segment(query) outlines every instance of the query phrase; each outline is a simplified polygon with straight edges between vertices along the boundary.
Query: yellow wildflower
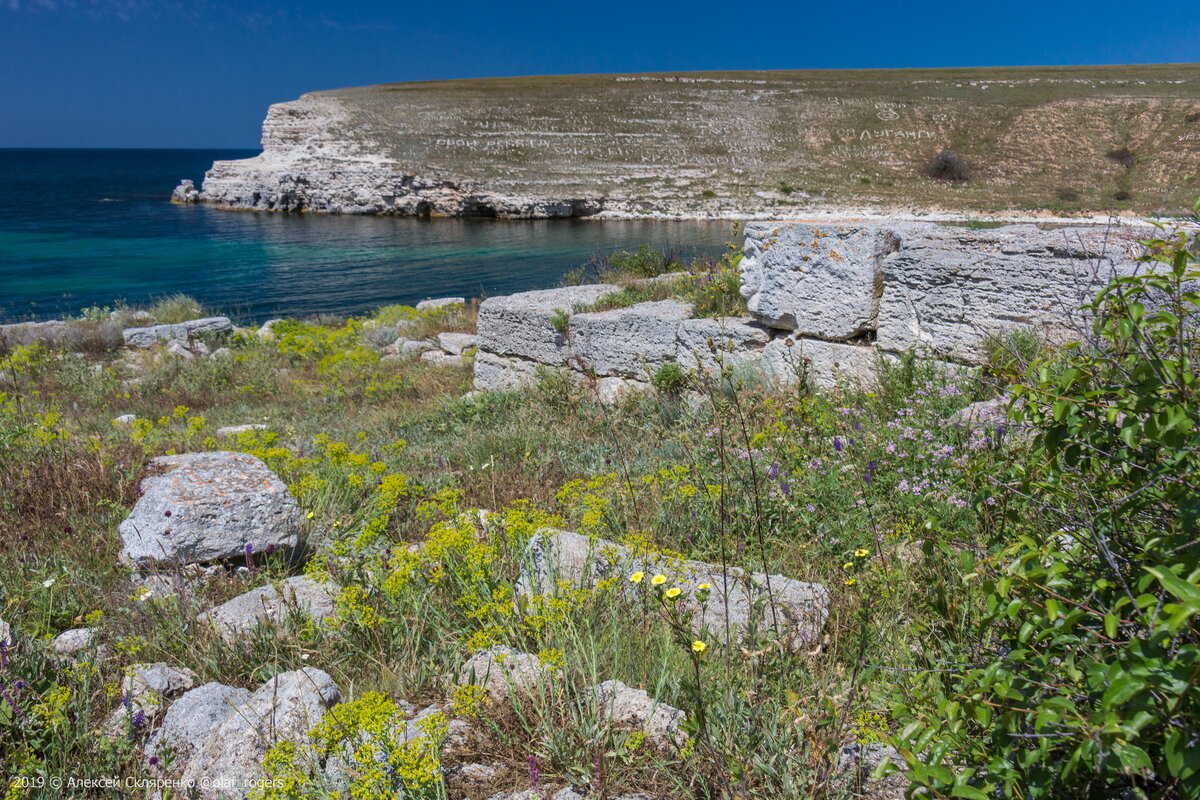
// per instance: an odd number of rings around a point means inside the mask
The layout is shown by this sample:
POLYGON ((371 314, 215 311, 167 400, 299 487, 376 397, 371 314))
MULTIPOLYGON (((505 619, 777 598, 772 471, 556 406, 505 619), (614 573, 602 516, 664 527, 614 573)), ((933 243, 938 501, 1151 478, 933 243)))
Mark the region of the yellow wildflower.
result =
POLYGON ((693 641, 691 646, 693 651, 699 653, 705 651, 707 647, 706 643, 700 640, 693 641))
POLYGON ((844 581, 845 585, 849 586, 853 586, 857 582, 855 578, 851 578, 844 581))
POLYGON ((665 596, 670 599, 673 599, 677 597, 681 594, 681 590, 677 587, 672 587, 665 592, 665 596))
POLYGON ((632 583, 637 584, 643 580, 644 576, 644 572, 640 571, 634 573, 630 576, 628 580, 632 583))
POLYGON ((656 586, 660 585, 666 582, 667 579, 665 575, 661 574, 657 574, 651 579, 651 583, 656 586))
POLYGON ((844 570, 845 569, 849 569, 853 567, 853 563, 852 562, 848 562, 843 565, 844 570))
POLYGON ((869 550, 862 548, 855 550, 854 555, 860 558, 865 557, 869 554, 869 550))
POLYGON ((703 583, 698 586, 698 590, 702 591, 711 589, 711 583, 703 583))

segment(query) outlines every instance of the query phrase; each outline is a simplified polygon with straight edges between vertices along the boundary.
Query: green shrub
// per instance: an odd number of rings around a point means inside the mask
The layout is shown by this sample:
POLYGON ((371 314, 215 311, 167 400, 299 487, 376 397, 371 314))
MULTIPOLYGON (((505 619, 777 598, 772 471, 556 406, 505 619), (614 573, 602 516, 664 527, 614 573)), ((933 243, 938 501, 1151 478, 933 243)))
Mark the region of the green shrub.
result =
MULTIPOLYGON (((968 636, 951 648, 952 660, 931 657, 930 669, 902 693, 893 713, 901 728, 894 742, 909 765, 912 787, 937 797, 1132 798, 1200 798, 1200 545, 1196 536, 1200 519, 1200 408, 1196 401, 1200 360, 1200 295, 1193 290, 1200 273, 1188 233, 1148 243, 1154 273, 1115 280, 1086 308, 1095 314, 1094 340, 1058 356, 1062 364, 1040 363, 1036 379, 1014 390, 1025 401, 1011 414, 1037 432, 1026 455, 1003 479, 1015 492, 998 534, 999 551, 975 564, 964 552, 968 579, 982 582, 982 606, 967 621, 968 636)), ((948 624, 959 625, 965 608, 946 602, 935 604, 948 624)))
POLYGON ((661 250, 648 243, 644 243, 636 252, 624 251, 611 254, 605 259, 599 270, 601 276, 607 272, 622 273, 636 277, 649 278, 677 270, 682 266, 678 252, 674 247, 661 250))
POLYGON ((562 309, 554 309, 551 315, 550 321, 555 330, 562 335, 566 336, 569 332, 570 312, 562 309))
POLYGON ((153 303, 147 310, 158 324, 168 324, 179 323, 202 317, 204 313, 204 309, 198 301, 184 294, 178 293, 160 299, 153 303))
POLYGON ((651 382, 655 389, 661 393, 669 395, 678 395, 686 389, 689 383, 688 375, 682 367, 676 362, 666 362, 659 366, 651 378, 651 382))

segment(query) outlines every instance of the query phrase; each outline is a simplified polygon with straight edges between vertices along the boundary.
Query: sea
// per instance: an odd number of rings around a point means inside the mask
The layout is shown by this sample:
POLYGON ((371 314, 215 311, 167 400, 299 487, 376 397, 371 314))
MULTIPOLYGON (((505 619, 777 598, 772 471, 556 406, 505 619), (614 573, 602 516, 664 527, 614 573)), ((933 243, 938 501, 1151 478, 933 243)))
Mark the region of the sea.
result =
POLYGON ((86 308, 144 304, 175 293, 189 294, 209 309, 247 323, 274 317, 358 313, 392 303, 412 304, 426 298, 444 296, 485 297, 559 285, 564 274, 605 255, 650 243, 688 255, 719 254, 734 232, 730 222, 553 220, 429 219, 224 211, 201 206, 171 205, 169 195, 183 177, 199 183, 214 160, 251 157, 258 151, 158 149, 0 149, 0 322, 63 318, 86 308))

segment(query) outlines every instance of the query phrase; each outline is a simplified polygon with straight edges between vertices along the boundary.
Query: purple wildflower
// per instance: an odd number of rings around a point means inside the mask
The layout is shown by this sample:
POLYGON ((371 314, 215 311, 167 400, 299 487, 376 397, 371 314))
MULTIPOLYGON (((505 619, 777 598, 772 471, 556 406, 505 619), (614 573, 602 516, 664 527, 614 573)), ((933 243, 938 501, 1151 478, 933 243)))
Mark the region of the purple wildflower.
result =
POLYGON ((164 511, 164 517, 170 518, 172 515, 172 511, 168 509, 168 510, 164 511))
POLYGON ((841 453, 843 449, 843 444, 840 438, 835 437, 833 440, 833 446, 836 452, 841 453))
POLYGON ((269 543, 266 549, 266 554, 273 554, 277 549, 277 543, 269 543))
POLYGON ((540 772, 538 766, 537 760, 535 755, 531 754, 528 759, 530 783, 533 790, 540 793, 540 772))
POLYGON ((246 565, 252 575, 255 571, 255 566, 253 556, 254 550, 252 544, 248 542, 245 545, 244 549, 246 560, 246 565))
POLYGON ((64 533, 69 535, 73 533, 73 527, 68 524, 63 527, 64 533))
POLYGON ((767 476, 771 478, 776 478, 779 474, 779 466, 777 462, 773 462, 770 466, 767 471, 767 476))

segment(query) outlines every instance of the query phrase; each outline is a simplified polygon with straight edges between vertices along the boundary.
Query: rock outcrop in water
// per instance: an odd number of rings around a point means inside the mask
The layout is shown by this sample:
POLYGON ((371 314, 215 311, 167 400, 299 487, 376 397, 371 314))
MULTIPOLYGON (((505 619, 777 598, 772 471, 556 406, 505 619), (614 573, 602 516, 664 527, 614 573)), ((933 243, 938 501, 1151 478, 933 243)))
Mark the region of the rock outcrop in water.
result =
POLYGON ((270 211, 529 218, 582 217, 597 215, 785 218, 817 204, 995 210, 1053 207, 1062 211, 1132 209, 1185 208, 1193 198, 1178 177, 1200 170, 1200 127, 1192 119, 1200 108, 1200 68, 1194 65, 897 71, 741 72, 511 78, 382 85, 311 93, 270 108, 263 126, 261 156, 214 163, 199 191, 187 180, 172 195, 176 202, 270 211), (939 181, 927 175, 929 163, 953 142, 970 171, 969 181, 939 181), (1113 158, 1116 152, 1131 152, 1136 158, 1113 158))

